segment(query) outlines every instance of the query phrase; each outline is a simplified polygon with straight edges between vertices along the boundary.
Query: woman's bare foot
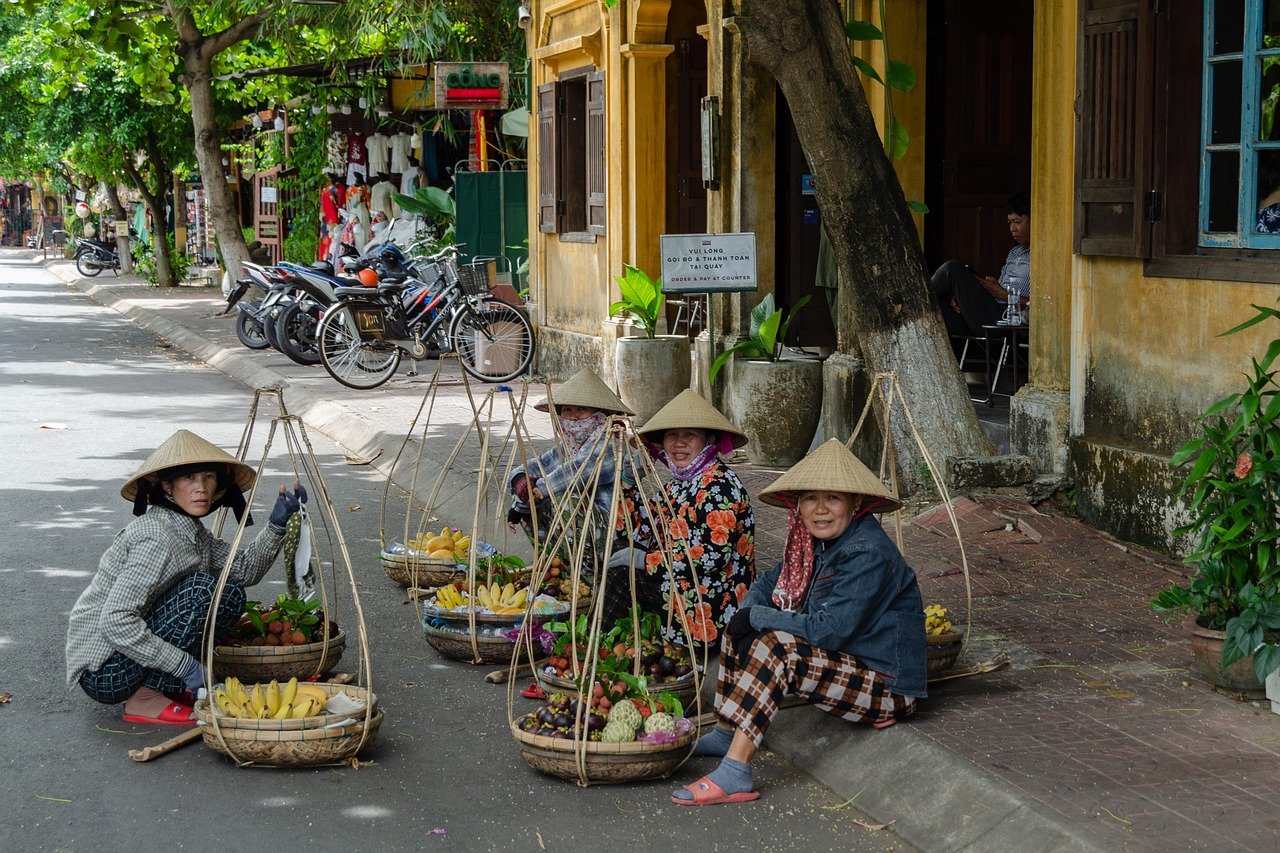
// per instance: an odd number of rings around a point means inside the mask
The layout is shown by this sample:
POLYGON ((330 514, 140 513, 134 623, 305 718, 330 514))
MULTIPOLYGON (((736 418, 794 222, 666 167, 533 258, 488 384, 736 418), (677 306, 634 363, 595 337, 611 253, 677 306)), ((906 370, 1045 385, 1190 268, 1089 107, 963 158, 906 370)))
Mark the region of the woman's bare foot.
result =
POLYGON ((153 718, 157 717, 165 709, 174 702, 160 692, 146 687, 141 687, 124 702, 124 713, 134 716, 153 718))

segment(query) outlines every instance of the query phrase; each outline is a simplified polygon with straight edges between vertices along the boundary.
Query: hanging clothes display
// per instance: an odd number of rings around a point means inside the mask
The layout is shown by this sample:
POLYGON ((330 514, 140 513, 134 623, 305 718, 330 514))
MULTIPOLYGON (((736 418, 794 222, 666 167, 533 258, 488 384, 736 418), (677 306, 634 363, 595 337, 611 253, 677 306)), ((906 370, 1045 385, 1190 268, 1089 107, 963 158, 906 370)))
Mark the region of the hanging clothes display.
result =
POLYGON ((366 137, 362 134, 352 133, 347 136, 347 156, 346 181, 349 186, 355 185, 357 177, 367 182, 369 175, 366 152, 366 137))
POLYGON ((331 181, 321 192, 321 232, 317 246, 317 260, 327 260, 339 236, 340 211, 345 204, 346 198, 345 187, 335 173, 329 175, 331 181))
POLYGON ((404 132, 400 132, 389 138, 389 144, 391 156, 389 172, 393 174, 403 174, 409 167, 408 159, 411 151, 410 140, 410 135, 404 132))
POLYGON ((371 193, 370 209, 371 213, 383 212, 389 220, 394 215, 395 209, 391 199, 391 195, 395 188, 389 181, 389 175, 385 172, 378 175, 380 181, 372 186, 371 193))
POLYGON ((421 171, 418 165, 418 160, 411 155, 408 159, 408 166, 402 174, 400 184, 400 194, 407 196, 412 196, 421 179, 421 171))
POLYGON ((389 138, 379 131, 366 138, 368 174, 371 177, 388 171, 389 138))
POLYGON ((347 171, 348 157, 348 136, 343 133, 331 133, 326 142, 327 163, 324 172, 341 175, 347 171))

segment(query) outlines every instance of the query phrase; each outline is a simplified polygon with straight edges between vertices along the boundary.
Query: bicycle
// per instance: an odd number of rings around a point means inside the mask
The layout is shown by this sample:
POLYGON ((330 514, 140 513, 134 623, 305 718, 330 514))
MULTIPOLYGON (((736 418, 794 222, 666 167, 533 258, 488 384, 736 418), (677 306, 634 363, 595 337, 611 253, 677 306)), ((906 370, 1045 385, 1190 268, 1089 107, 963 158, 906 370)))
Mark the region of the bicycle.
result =
MULTIPOLYGON (((333 378, 350 388, 369 389, 382 385, 394 375, 404 354, 418 361, 433 353, 456 352, 465 371, 483 382, 505 382, 525 372, 532 360, 535 346, 533 328, 525 312, 490 295, 484 270, 473 266, 457 267, 458 246, 450 246, 431 256, 400 264, 414 274, 403 281, 384 282, 372 287, 345 287, 335 289, 336 301, 323 314, 316 332, 322 365, 333 378)), ((398 250, 381 260, 395 266, 399 261, 398 250)))

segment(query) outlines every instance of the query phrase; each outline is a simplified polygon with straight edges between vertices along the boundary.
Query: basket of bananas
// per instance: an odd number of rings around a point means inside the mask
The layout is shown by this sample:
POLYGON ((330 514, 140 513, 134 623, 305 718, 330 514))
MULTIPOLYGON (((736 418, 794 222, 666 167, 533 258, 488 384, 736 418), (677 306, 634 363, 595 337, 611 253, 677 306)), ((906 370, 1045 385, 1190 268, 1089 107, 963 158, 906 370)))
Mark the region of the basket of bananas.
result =
MULTIPOLYGON (((525 621, 529 603, 527 587, 517 587, 510 581, 506 583, 476 583, 474 608, 465 583, 459 582, 445 585, 436 590, 434 599, 423 607, 423 630, 429 644, 446 657, 480 663, 508 663, 513 655, 515 641, 512 636, 525 621)), ((547 617, 557 615, 564 605, 553 600, 544 599, 534 602, 532 621, 536 623, 547 617)))
POLYGON ((283 684, 274 681, 247 686, 230 676, 208 696, 195 703, 195 716, 202 728, 202 738, 209 747, 239 763, 273 766, 305 766, 344 763, 373 739, 382 720, 376 696, 364 688, 352 685, 300 682, 295 678, 283 684))
POLYGON ((954 629, 948 615, 948 610, 943 605, 935 603, 927 606, 924 611, 927 646, 927 675, 936 675, 944 672, 955 664, 961 653, 963 645, 963 635, 954 629))
POLYGON ((451 582, 468 562, 473 539, 459 530, 453 530, 446 526, 438 533, 429 532, 408 538, 405 544, 395 543, 381 550, 381 559, 384 570, 390 579, 403 586, 416 587, 432 587, 451 582))

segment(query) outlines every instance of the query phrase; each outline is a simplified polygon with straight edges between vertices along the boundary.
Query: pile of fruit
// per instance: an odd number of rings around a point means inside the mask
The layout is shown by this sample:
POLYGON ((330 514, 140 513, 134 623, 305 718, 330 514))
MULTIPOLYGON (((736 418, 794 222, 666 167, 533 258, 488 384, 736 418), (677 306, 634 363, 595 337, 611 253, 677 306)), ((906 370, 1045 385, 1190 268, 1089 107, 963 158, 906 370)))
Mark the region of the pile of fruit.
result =
MULTIPOLYGON (((326 623, 319 603, 313 599, 296 599, 282 593, 274 603, 269 605, 254 601, 246 601, 245 612, 226 645, 278 646, 301 645, 320 641, 319 627, 326 623)), ((336 626, 330 625, 330 638, 336 634, 336 626)))
POLYGON ((639 740, 657 744, 673 742, 691 729, 692 724, 683 718, 683 709, 672 694, 663 694, 656 700, 646 696, 626 696, 633 689, 622 680, 607 686, 598 682, 593 684, 585 714, 580 700, 561 693, 551 693, 546 703, 519 720, 516 726, 522 731, 558 739, 579 739, 584 728, 589 742, 621 743, 639 740))
POLYGON ((409 538, 406 544, 410 549, 431 558, 452 560, 459 563, 468 562, 472 538, 464 534, 459 530, 452 530, 446 526, 438 533, 425 533, 409 538))
POLYGON ((283 686, 274 680, 265 685, 259 683, 248 689, 234 677, 227 677, 223 685, 214 687, 212 704, 225 716, 254 719, 300 719, 323 714, 329 698, 327 691, 316 685, 299 682, 297 678, 292 678, 283 686))
POLYGON ((576 597, 580 603, 588 600, 591 594, 591 588, 580 581, 575 588, 572 578, 572 572, 560 557, 556 556, 550 558, 547 564, 540 592, 563 601, 572 601, 576 597))
MULTIPOLYGON (((650 683, 669 684, 687 678, 694 670, 686 648, 661 639, 661 619, 657 614, 647 613, 640 617, 639 673, 650 683)), ((552 622, 545 627, 556 638, 551 655, 543 665, 545 675, 571 680, 575 677, 573 659, 577 659, 576 671, 580 674, 589 671, 586 642, 571 642, 571 636, 586 637, 588 629, 587 615, 583 614, 571 633, 569 622, 552 622)), ((598 672, 607 676, 629 676, 635 672, 636 654, 634 623, 630 617, 623 617, 600 639, 598 672)))
MULTIPOLYGON (((516 588, 514 583, 509 581, 505 585, 495 582, 488 585, 482 583, 476 584, 476 602, 483 608, 497 614, 513 615, 524 612, 528 598, 528 587, 516 588)), ((436 603, 439 608, 446 610, 453 610, 466 607, 470 599, 462 581, 440 586, 436 592, 436 603)))
POLYGON ((952 632, 952 624, 948 617, 948 610, 940 604, 935 603, 927 606, 924 611, 926 632, 928 636, 944 636, 952 632))

